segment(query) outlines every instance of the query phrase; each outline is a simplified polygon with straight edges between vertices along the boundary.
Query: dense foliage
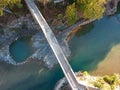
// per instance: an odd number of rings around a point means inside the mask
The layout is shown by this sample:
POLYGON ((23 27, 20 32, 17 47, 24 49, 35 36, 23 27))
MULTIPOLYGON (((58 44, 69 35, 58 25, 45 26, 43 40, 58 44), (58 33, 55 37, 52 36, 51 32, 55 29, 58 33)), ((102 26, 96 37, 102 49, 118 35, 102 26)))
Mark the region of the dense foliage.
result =
POLYGON ((74 23, 75 23, 78 18, 77 13, 77 9, 75 7, 75 3, 74 3, 71 5, 67 6, 66 13, 66 17, 68 18, 68 22, 70 25, 74 23))
POLYGON ((103 16, 105 9, 104 5, 106 2, 106 0, 77 0, 76 4, 77 3, 78 10, 80 10, 83 14, 84 18, 88 18, 87 19, 89 18, 94 19, 99 19, 103 16))
POLYGON ((75 5, 69 5, 66 10, 67 14, 66 12, 66 15, 68 19, 69 23, 73 23, 77 20, 77 16, 76 18, 77 14, 76 16, 77 12, 79 13, 83 13, 82 14, 85 19, 100 19, 103 15, 105 11, 105 8, 106 0, 78 0, 74 1, 75 3, 75 5))
POLYGON ((115 74, 111 75, 106 75, 102 78, 99 78, 95 83, 94 81, 94 86, 99 88, 103 90, 116 90, 116 86, 119 86, 120 85, 120 81, 119 76, 118 74, 115 74))
POLYGON ((15 6, 19 7, 23 6, 21 4, 21 0, 0 0, 0 16, 3 15, 3 8, 7 7, 11 9, 15 6))
MULTIPOLYGON (((68 25, 69 23, 70 25, 76 22, 77 20, 80 16, 81 15, 86 19, 100 19, 103 15, 105 11, 105 8, 106 0, 72 0, 72 5, 71 3, 69 4, 65 4, 67 5, 65 13, 65 15, 68 21, 68 25)), ((0 0, 0 16, 3 15, 3 10, 6 6, 7 7, 10 9, 11 9, 15 6, 19 7, 23 6, 21 4, 21 0, 0 0)), ((46 4, 50 1, 52 0, 37 0, 40 2, 44 5, 44 9, 48 10, 47 9, 47 5, 46 4)), ((63 7, 62 5, 61 7, 63 7)))

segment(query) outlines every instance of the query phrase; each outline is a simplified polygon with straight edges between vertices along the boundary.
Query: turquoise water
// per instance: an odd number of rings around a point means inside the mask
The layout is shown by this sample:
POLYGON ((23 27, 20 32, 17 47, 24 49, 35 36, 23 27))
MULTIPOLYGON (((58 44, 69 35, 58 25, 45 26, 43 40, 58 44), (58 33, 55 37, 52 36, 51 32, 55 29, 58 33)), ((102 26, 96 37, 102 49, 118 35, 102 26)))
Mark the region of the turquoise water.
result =
MULTIPOLYGON (((2 64, 0 68, 4 68, 5 66, 5 72, 0 72, 1 75, 0 76, 3 78, 0 78, 0 81, 4 81, 7 85, 3 86, 0 85, 0 90, 8 90, 6 89, 13 90, 52 90, 55 84, 58 80, 64 76, 59 66, 55 66, 57 67, 51 70, 46 70, 48 69, 43 66, 44 64, 39 61, 37 62, 39 63, 34 64, 33 61, 28 61, 31 63, 28 65, 24 64, 26 65, 14 66, 10 65, 2 64), (10 69, 11 70, 6 69, 6 67, 10 69), (8 73, 6 76, 6 71, 8 73), (12 73, 12 78, 11 76, 12 73), (5 75, 6 77, 4 78, 5 75)), ((22 62, 26 60, 26 58, 28 58, 31 54, 32 56, 33 50, 31 44, 31 37, 24 37, 17 39, 10 47, 10 53, 13 59, 17 62, 22 62)))
MULTIPOLYGON (((84 33, 84 35, 79 35, 78 33, 74 36, 70 42, 70 46, 72 51, 71 62, 70 62, 73 67, 75 71, 81 70, 85 70, 89 71, 92 70, 96 68, 99 62, 104 59, 112 47, 118 44, 120 44, 120 15, 114 15, 116 16, 105 17, 102 19, 98 21, 93 22, 93 23, 88 25, 88 26, 86 27, 90 27, 89 29, 85 29, 86 25, 84 29, 84 26, 83 29, 84 30, 89 33, 84 33)), ((79 33, 81 32, 80 30, 79 33)))
POLYGON ((41 63, 37 61, 38 62, 30 62, 24 65, 16 66, 7 65, 2 63, 0 63, 0 70, 3 70, 0 73, 0 80, 2 83, 0 86, 0 90, 53 90, 54 87, 57 81, 64 76, 59 66, 58 66, 51 70, 47 70, 47 69, 43 67, 43 63, 41 63))
POLYGON ((17 62, 22 62, 31 55, 33 54, 32 45, 31 47, 30 41, 30 37, 23 37, 18 39, 13 43, 12 44, 10 47, 10 53, 13 59, 17 62))
MULTIPOLYGON (((116 16, 105 17, 102 19, 98 21, 96 21, 82 28, 82 30, 77 33, 70 41, 69 44, 72 51, 72 54, 70 58, 70 63, 74 70, 75 71, 84 70, 91 71, 96 68, 99 62, 104 59, 111 48, 115 45, 119 44, 120 42, 120 24, 119 19, 120 21, 120 15, 114 15, 116 16), (84 30, 86 31, 81 31, 84 30)), ((53 90, 54 86, 55 86, 56 82, 64 76, 59 65, 50 70, 49 70, 42 65, 44 64, 39 61, 31 61, 23 65, 18 66, 14 66, 0 63, 0 79, 1 83, 0 86, 0 90, 53 90)), ((27 41, 23 39, 21 40, 22 39, 18 40, 18 44, 20 41, 20 43, 25 41, 25 42, 27 41)), ((18 54, 18 57, 22 52, 24 51, 20 51, 18 54)), ((22 49, 21 44, 20 46, 16 46, 18 47, 21 49, 22 49)), ((26 47, 30 46, 28 45, 30 44, 26 44, 26 47)), ((17 50, 18 51, 16 48, 15 51, 17 50)))

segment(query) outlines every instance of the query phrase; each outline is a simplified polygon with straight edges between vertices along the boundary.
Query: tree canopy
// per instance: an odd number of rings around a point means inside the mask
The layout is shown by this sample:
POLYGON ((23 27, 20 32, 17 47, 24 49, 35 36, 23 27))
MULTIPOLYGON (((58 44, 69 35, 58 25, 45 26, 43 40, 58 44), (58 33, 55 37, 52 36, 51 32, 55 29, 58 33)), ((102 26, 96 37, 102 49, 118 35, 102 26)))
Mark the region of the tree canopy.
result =
POLYGON ((20 7, 22 6, 21 1, 22 0, 0 0, 0 16, 3 15, 3 8, 7 7, 11 9, 13 8, 13 6, 17 5, 15 6, 20 7))
POLYGON ((66 11, 66 15, 69 23, 72 24, 77 21, 78 18, 77 15, 78 12, 82 13, 83 17, 83 18, 88 19, 98 19, 102 18, 103 15, 105 11, 105 8, 106 0, 77 0, 72 4, 67 6, 66 11))
MULTIPOLYGON (((78 18, 78 14, 80 13, 80 15, 83 15, 83 18, 88 19, 100 19, 103 15, 105 11, 105 8, 106 0, 71 0, 73 1, 69 4, 65 4, 67 5, 65 13, 66 18, 68 19, 68 23, 71 24, 75 23, 76 22, 78 18)), ((3 15, 3 8, 7 7, 11 9, 15 6, 19 7, 23 6, 21 4, 21 0, 0 0, 0 16, 3 15)), ((48 0, 39 0, 37 1, 43 2, 44 7, 46 7, 45 4, 46 6, 46 2, 50 1, 48 0)))
POLYGON ((82 12, 85 19, 86 18, 89 19, 87 18, 96 19, 100 19, 103 15, 105 11, 105 6, 104 5, 106 2, 106 0, 77 0, 76 4, 77 2, 77 6, 78 10, 82 12))
POLYGON ((70 25, 74 23, 75 23, 78 18, 77 13, 77 9, 75 7, 75 3, 74 3, 71 5, 67 6, 66 13, 66 17, 68 18, 68 22, 70 25))

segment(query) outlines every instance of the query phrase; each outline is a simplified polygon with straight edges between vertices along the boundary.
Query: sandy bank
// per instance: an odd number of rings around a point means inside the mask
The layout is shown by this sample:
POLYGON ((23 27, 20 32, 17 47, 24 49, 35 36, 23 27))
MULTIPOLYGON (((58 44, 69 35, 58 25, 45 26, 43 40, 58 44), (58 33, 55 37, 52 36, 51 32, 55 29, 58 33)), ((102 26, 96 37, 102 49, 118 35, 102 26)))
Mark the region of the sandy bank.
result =
POLYGON ((112 47, 111 49, 104 59, 105 60, 101 60, 100 64, 99 62, 97 69, 96 67, 96 70, 93 71, 92 74, 97 75, 95 74, 99 75, 108 74, 119 73, 120 75, 120 44, 117 45, 112 47))

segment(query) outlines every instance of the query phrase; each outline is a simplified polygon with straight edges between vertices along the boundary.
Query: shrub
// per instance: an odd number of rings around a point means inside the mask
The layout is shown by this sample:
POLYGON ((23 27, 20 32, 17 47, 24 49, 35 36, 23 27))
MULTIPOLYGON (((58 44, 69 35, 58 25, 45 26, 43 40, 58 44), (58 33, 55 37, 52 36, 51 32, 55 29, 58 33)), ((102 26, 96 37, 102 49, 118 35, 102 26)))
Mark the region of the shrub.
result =
POLYGON ((89 75, 87 71, 85 71, 84 70, 83 75, 87 76, 85 75, 89 75))
POLYGON ((68 24, 70 25, 74 24, 77 20, 78 18, 77 14, 77 10, 75 6, 75 3, 71 4, 73 5, 68 5, 65 13, 66 15, 67 20, 68 18, 68 24))
POLYGON ((96 87, 100 88, 101 90, 102 86, 101 82, 97 81, 96 83, 95 81, 93 85, 96 87))
POLYGON ((11 10, 14 6, 18 6, 16 7, 21 8, 22 7, 21 0, 0 0, 0 16, 4 15, 3 14, 3 8, 6 7, 10 8, 11 10))
POLYGON ((119 77, 117 74, 112 74, 114 75, 110 76, 107 75, 103 78, 105 82, 108 82, 106 83, 110 84, 112 90, 116 89, 115 88, 119 83, 120 82, 119 77))
POLYGON ((61 18, 62 20, 63 16, 62 14, 58 14, 57 16, 60 20, 61 18))

